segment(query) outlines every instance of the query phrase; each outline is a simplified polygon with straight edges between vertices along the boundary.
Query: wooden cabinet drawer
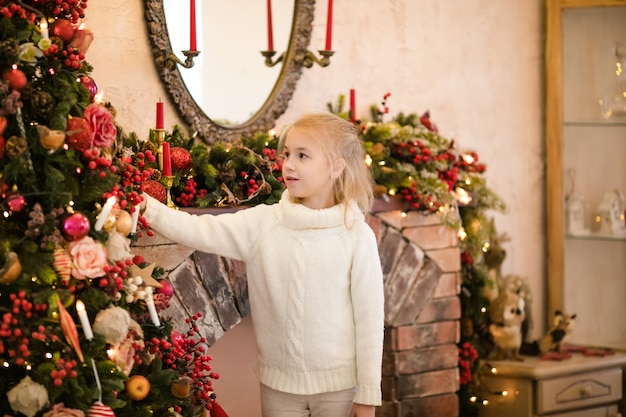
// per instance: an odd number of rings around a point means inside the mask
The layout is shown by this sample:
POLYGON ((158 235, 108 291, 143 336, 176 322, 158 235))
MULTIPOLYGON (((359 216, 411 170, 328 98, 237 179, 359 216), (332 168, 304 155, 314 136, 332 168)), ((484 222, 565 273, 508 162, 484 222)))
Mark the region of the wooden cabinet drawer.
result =
POLYGON ((540 414, 570 409, 589 407, 596 405, 619 401, 622 396, 622 368, 611 368, 605 370, 537 381, 537 413, 540 414))

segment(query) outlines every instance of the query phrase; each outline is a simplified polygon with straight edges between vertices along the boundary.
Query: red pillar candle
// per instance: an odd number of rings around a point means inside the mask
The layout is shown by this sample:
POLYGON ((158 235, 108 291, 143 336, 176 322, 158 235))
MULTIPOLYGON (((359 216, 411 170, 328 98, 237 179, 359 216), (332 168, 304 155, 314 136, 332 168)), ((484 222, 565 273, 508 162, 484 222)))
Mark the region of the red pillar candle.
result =
POLYGON ((164 141, 162 145, 163 153, 163 175, 166 176, 172 176, 171 159, 170 147, 170 143, 164 141))
POLYGON ((163 108, 164 103, 160 101, 156 103, 156 129, 164 129, 164 106, 163 108))
POLYGON ((190 51, 197 51, 196 34, 196 17, 195 0, 190 0, 190 51))
POLYGON ((271 4, 271 0, 267 0, 267 10, 268 32, 268 51, 272 51, 274 50, 273 45, 273 32, 272 15, 271 4))
POLYGON ((333 0, 328 0, 328 11, 327 18, 326 39, 325 50, 329 51, 332 50, 332 36, 333 4, 333 0))
POLYGON ((357 120, 356 113, 356 106, 355 91, 354 89, 350 89, 350 117, 351 121, 355 122, 357 120))

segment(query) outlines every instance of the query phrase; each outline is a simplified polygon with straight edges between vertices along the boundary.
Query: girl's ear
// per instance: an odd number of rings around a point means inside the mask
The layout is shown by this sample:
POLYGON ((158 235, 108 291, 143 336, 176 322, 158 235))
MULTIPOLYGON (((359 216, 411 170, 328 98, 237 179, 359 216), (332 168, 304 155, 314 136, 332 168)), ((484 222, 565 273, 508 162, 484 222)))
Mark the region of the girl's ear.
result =
POLYGON ((346 164, 344 159, 343 158, 339 158, 339 159, 335 161, 331 175, 333 180, 339 177, 343 172, 345 168, 346 164))

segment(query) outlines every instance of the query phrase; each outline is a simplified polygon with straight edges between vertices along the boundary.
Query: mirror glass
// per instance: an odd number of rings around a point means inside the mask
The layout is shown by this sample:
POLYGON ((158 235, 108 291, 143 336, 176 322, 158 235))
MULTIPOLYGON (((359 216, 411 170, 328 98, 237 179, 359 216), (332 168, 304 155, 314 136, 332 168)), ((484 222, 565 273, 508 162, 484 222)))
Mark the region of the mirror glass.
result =
MULTIPOLYGON (((270 93, 280 74, 281 64, 271 67, 265 65, 265 59, 259 51, 268 49, 269 26, 266 2, 243 0, 204 0, 196 2, 196 23, 197 49, 202 52, 194 60, 194 67, 187 69, 179 68, 185 85, 195 102, 214 121, 223 125, 238 125, 247 121, 259 110, 270 93)), ((164 12, 172 50, 179 58, 185 59, 181 51, 190 49, 190 16, 189 3, 178 0, 163 0, 164 12)), ((293 16, 294 0, 272 0, 272 37, 274 49, 281 53, 287 50, 293 16)))
POLYGON ((260 52, 268 49, 268 29, 267 2, 242 0, 223 1, 219 0, 196 0, 196 26, 197 48, 200 52, 191 69, 183 66, 186 58, 182 51, 190 49, 190 18, 189 3, 178 0, 144 0, 146 21, 156 67, 170 97, 180 115, 196 133, 198 138, 209 144, 219 141, 231 141, 256 132, 271 129, 277 119, 286 109, 301 73, 311 34, 315 0, 272 0, 273 49, 277 51, 274 60, 281 56, 281 62, 269 68, 260 52))

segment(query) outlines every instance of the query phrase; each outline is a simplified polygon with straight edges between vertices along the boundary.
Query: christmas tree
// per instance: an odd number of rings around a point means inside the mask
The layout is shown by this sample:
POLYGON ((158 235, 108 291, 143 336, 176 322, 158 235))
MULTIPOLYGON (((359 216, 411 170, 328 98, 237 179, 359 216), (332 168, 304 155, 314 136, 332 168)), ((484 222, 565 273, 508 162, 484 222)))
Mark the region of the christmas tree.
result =
POLYGON ((195 416, 210 410, 218 415, 222 412, 215 400, 211 381, 219 376, 212 372, 204 342, 194 323, 202 314, 188 318, 187 329, 176 329, 159 314, 167 308, 172 289, 160 268, 132 254, 131 244, 147 226, 137 210, 147 183, 160 180, 154 134, 140 146, 136 134, 125 135, 115 121, 115 110, 111 105, 99 102, 96 82, 89 76, 92 69, 85 59, 93 34, 81 26, 88 0, 0 0, 0 215, 0 361, 0 408, 6 416, 106 415, 127 416, 195 416))

